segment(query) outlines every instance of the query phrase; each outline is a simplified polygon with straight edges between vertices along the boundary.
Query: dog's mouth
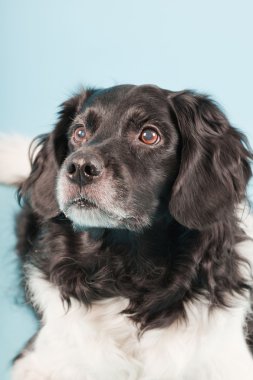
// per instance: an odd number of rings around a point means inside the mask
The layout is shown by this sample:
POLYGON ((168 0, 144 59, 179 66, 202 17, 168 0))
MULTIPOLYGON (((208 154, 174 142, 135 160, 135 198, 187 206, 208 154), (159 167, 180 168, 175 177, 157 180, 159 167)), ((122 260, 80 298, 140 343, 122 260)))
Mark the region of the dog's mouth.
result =
POLYGON ((102 206, 96 202, 87 198, 82 195, 82 196, 69 200, 69 201, 64 208, 63 212, 66 216, 70 215, 71 209, 75 209, 79 211, 80 212, 84 212, 89 211, 89 212, 93 211, 102 215, 105 215, 110 218, 116 221, 116 220, 121 221, 122 217, 102 206))
POLYGON ((93 202, 84 197, 79 197, 72 200, 68 203, 68 208, 72 206, 76 206, 78 208, 87 208, 85 209, 97 208, 97 205, 93 202))
POLYGON ((81 211, 91 211, 95 210, 110 217, 114 219, 118 219, 117 215, 116 215, 109 210, 101 206, 101 205, 94 201, 87 198, 82 195, 82 196, 73 199, 68 202, 65 208, 66 212, 67 211, 72 208, 75 208, 81 211))
POLYGON ((73 199, 69 200, 68 202, 62 210, 64 214, 68 219, 72 220, 73 224, 81 228, 84 226, 95 227, 108 227, 127 228, 130 230, 134 230, 136 231, 142 228, 145 221, 145 225, 149 225, 149 222, 137 217, 126 214, 125 215, 115 212, 115 210, 106 208, 94 201, 87 198, 82 195, 73 199))

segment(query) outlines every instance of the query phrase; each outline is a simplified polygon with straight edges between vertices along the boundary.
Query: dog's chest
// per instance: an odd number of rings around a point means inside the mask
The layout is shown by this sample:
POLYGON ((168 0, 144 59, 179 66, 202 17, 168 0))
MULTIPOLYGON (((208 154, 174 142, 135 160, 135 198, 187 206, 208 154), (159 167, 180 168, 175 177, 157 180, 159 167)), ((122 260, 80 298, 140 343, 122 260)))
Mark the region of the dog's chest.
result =
POLYGON ((219 312, 213 320, 209 320, 207 307, 202 303, 193 306, 188 311, 188 324, 176 324, 164 329, 155 329, 145 332, 143 336, 139 337, 137 328, 128 317, 121 313, 129 302, 122 298, 114 298, 94 303, 90 311, 83 305, 74 300, 68 310, 63 305, 58 289, 42 278, 40 273, 33 268, 30 272, 28 285, 32 302, 41 312, 43 316, 43 325, 36 339, 30 356, 34 356, 39 364, 40 370, 52 380, 67 380, 71 379, 82 380, 195 380, 216 379, 217 361, 222 363, 222 370, 226 363, 226 356, 229 356, 230 345, 239 345, 241 351, 245 351, 242 332, 234 337, 230 334, 242 331, 243 311, 239 309, 229 313, 219 312))

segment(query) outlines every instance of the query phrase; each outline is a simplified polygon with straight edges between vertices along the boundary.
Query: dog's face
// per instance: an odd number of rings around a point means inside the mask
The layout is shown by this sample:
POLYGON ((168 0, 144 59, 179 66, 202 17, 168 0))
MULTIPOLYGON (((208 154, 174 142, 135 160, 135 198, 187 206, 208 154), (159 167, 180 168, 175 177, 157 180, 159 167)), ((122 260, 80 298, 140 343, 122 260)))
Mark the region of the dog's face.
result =
POLYGON ((61 211, 79 227, 107 227, 126 228, 134 230, 150 225, 162 202, 164 206, 159 209, 167 209, 169 186, 174 181, 178 166, 177 152, 178 140, 178 133, 170 118, 168 106, 164 92, 158 88, 150 86, 120 86, 107 90, 95 92, 82 106, 73 119, 68 129, 67 134, 69 152, 60 169, 57 182, 57 198, 61 211))
POLYGON ((123 85, 104 90, 89 90, 78 95, 63 104, 60 119, 53 133, 47 136, 41 149, 34 162, 31 176, 23 185, 23 193, 27 193, 34 210, 47 219, 62 212, 78 227, 126 228, 130 230, 140 230, 152 224, 156 218, 164 214, 170 215, 187 227, 202 229, 218 220, 241 200, 244 195, 247 182, 251 173, 248 162, 249 154, 241 141, 245 138, 230 126, 226 118, 214 103, 207 98, 187 91, 175 93, 152 86, 123 85))

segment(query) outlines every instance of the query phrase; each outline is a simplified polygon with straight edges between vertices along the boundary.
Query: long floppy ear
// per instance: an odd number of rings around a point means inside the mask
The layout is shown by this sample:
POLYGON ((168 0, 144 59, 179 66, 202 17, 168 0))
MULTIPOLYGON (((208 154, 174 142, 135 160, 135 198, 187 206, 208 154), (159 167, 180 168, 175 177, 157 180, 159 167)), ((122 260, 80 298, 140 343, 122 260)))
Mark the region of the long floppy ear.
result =
POLYGON ((178 175, 172 189, 169 207, 171 213, 177 221, 188 228, 201 230, 215 222, 223 219, 226 214, 233 211, 236 206, 245 196, 246 186, 251 174, 250 161, 253 157, 245 136, 230 125, 227 119, 215 103, 205 96, 198 95, 190 91, 185 91, 178 93, 174 93, 169 96, 170 113, 178 129, 181 140, 181 161, 178 175))
POLYGON ((67 154, 68 145, 67 142, 67 131, 75 115, 80 111, 86 100, 95 90, 86 90, 71 98, 62 104, 59 114, 59 120, 53 132, 49 134, 40 136, 36 139, 35 154, 31 154, 31 165, 32 167, 30 175, 22 184, 19 190, 19 198, 23 198, 28 201, 36 213, 48 219, 56 216, 60 212, 59 209, 56 198, 56 180, 58 171, 60 166, 67 154))

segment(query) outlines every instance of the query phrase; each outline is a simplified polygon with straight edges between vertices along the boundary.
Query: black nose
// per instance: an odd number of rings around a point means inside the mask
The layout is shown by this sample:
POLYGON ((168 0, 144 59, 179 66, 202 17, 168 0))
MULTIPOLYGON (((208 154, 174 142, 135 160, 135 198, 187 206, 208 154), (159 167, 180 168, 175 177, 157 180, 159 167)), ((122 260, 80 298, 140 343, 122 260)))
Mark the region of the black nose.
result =
POLYGON ((67 164, 66 173, 69 178, 74 182, 82 186, 86 183, 93 181, 93 180, 101 175, 103 171, 104 166, 101 160, 100 161, 97 157, 79 158, 81 157, 77 158, 74 158, 67 164))

